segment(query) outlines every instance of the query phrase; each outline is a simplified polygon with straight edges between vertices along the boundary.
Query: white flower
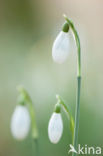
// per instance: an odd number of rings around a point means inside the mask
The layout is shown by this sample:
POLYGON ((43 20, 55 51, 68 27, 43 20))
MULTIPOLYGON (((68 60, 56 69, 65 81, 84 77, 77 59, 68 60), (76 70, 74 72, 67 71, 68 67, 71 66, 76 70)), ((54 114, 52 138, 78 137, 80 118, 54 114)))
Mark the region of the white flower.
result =
POLYGON ((12 116, 11 123, 11 130, 12 134, 14 137, 15 138, 19 140, 20 140, 24 139, 27 135, 29 131, 30 127, 30 118, 29 113, 26 107, 24 106, 18 105, 20 106, 17 106, 12 116))
POLYGON ((54 42, 52 50, 52 56, 54 61, 58 63, 63 63, 67 58, 69 54, 70 48, 70 46, 69 33, 61 31, 54 42))
POLYGON ((63 124, 61 116, 61 114, 59 113, 54 112, 51 117, 50 122, 49 120, 48 132, 49 138, 51 142, 55 144, 58 143, 62 135, 63 131, 63 124))

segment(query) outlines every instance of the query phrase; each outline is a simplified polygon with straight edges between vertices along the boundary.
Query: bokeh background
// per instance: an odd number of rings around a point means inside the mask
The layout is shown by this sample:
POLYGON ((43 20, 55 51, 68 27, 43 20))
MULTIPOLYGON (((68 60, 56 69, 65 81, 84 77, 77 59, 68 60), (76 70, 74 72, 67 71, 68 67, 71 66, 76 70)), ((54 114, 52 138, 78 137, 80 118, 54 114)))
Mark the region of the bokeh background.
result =
POLYGON ((80 145, 97 146, 103 146, 103 1, 101 0, 62 0, 41 0, 0 0, 0 156, 29 156, 33 156, 30 134, 27 139, 21 142, 14 140, 10 131, 10 123, 11 117, 17 103, 17 98, 18 94, 16 88, 21 83, 28 91, 32 98, 36 112, 36 117, 38 125, 40 137, 39 136, 40 155, 45 156, 59 156, 68 155, 69 145, 71 142, 71 137, 68 120, 63 112, 64 132, 61 141, 56 145, 51 144, 48 138, 47 131, 48 122, 53 110, 56 100, 55 95, 58 93, 64 98, 66 103, 70 106, 74 115, 75 108, 76 86, 76 48, 71 34, 71 52, 67 61, 61 65, 54 63, 51 56, 52 46, 54 40, 61 29, 61 27, 64 22, 62 15, 64 13, 73 20, 80 36, 82 48, 82 83, 81 106, 80 120, 79 141, 80 145))

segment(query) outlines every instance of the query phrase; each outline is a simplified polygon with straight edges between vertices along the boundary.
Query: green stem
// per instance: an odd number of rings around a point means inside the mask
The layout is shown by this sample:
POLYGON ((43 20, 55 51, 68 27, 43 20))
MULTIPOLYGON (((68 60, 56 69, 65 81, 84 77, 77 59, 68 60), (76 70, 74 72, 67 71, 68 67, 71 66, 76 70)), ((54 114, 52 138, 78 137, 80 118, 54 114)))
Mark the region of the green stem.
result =
POLYGON ((70 122, 70 128, 72 135, 72 141, 73 143, 74 133, 74 120, 72 116, 71 111, 70 110, 69 112, 70 108, 68 110, 68 108, 62 99, 59 95, 56 95, 56 97, 58 100, 58 101, 63 107, 68 119, 70 122))
POLYGON ((74 25, 70 19, 69 20, 65 14, 64 16, 65 20, 67 21, 69 25, 73 32, 75 39, 77 47, 77 76, 80 77, 81 77, 81 52, 80 41, 79 36, 74 26, 74 25))
MULTIPOLYGON (((81 81, 81 77, 78 77, 77 80, 77 92, 76 105, 75 118, 75 123, 74 136, 74 147, 77 151, 78 140, 78 136, 79 126, 79 121, 80 107, 80 93, 81 81)), ((74 153, 73 152, 72 156, 76 156, 78 154, 74 153)))
POLYGON ((39 150, 38 139, 33 140, 33 138, 31 144, 32 142, 32 156, 39 156, 39 150))
POLYGON ((36 145, 36 156, 40 155, 38 153, 38 142, 37 144, 38 140, 38 131, 35 118, 35 113, 32 101, 29 95, 25 89, 21 86, 17 88, 19 89, 18 90, 20 94, 20 97, 21 103, 25 104, 23 105, 27 104, 30 116, 31 122, 31 128, 32 138, 36 145))
POLYGON ((39 156, 39 148, 38 143, 38 139, 33 140, 35 141, 35 156, 39 156))
MULTIPOLYGON (((81 79, 81 55, 80 40, 78 34, 74 26, 74 25, 71 20, 68 19, 66 15, 64 15, 65 20, 67 21, 69 25, 73 32, 75 39, 77 47, 77 91, 76 104, 75 117, 75 121, 74 136, 74 142, 73 144, 75 149, 77 150, 78 140, 79 123, 80 106, 80 93, 81 79)), ((72 156, 76 156, 77 155, 76 153, 72 153, 72 156)))

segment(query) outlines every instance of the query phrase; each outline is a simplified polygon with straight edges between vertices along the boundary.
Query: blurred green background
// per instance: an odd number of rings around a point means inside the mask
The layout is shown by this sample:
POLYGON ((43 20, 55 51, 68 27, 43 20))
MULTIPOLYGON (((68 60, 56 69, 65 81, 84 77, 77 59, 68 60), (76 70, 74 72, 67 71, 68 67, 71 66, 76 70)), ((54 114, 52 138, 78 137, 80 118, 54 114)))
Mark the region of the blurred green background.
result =
POLYGON ((79 33, 82 47, 82 83, 81 106, 80 120, 79 141, 80 145, 97 146, 103 146, 103 94, 103 42, 103 0, 85 0, 87 1, 79 0, 54 0, 14 0, 0 0, 0 156, 32 156, 32 149, 30 135, 24 142, 17 142, 12 136, 10 130, 10 124, 11 116, 17 103, 17 98, 18 94, 15 87, 21 84, 27 89, 31 96, 35 106, 40 137, 39 136, 40 151, 40 155, 45 156, 68 156, 69 145, 71 142, 71 135, 69 129, 69 124, 63 112, 64 132, 61 141, 56 145, 51 144, 48 138, 47 131, 48 122, 52 113, 54 105, 56 102, 55 94, 59 93, 64 98, 66 103, 72 108, 74 114, 75 107, 76 85, 76 48, 73 40, 71 36, 71 51, 70 56, 64 64, 60 65, 53 62, 51 54, 53 42, 59 32, 64 21, 62 14, 64 13, 73 20, 79 33))

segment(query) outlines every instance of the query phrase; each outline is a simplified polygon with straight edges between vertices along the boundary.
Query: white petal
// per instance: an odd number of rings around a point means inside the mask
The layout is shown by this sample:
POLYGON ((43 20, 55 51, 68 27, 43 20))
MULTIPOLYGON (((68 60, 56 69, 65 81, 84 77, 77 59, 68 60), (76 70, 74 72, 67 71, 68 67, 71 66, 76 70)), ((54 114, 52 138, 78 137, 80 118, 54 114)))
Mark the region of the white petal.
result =
POLYGON ((51 142, 55 144, 58 143, 61 138, 63 131, 63 124, 62 120, 61 115, 60 113, 53 113, 53 116, 52 114, 51 118, 49 122, 48 131, 49 138, 51 142))
POLYGON ((58 63, 63 63, 67 58, 69 54, 70 49, 70 45, 69 34, 65 32, 61 31, 54 42, 52 50, 52 56, 54 61, 58 63))
POLYGON ((12 116, 11 123, 11 130, 12 134, 14 137, 15 138, 19 140, 20 140, 24 139, 27 135, 29 131, 30 127, 30 118, 29 113, 26 107, 24 106, 17 106, 12 116))

